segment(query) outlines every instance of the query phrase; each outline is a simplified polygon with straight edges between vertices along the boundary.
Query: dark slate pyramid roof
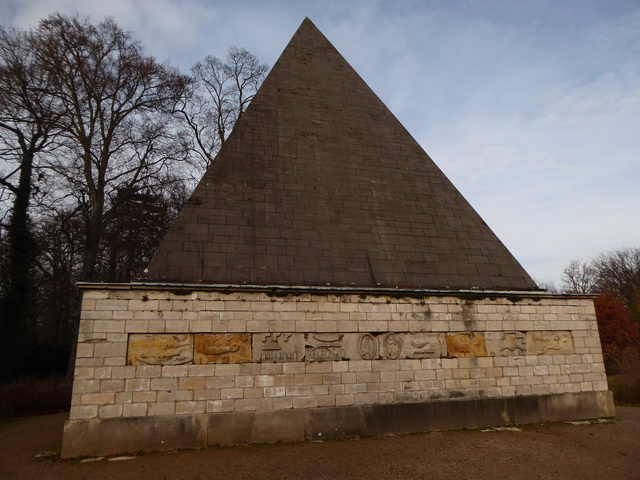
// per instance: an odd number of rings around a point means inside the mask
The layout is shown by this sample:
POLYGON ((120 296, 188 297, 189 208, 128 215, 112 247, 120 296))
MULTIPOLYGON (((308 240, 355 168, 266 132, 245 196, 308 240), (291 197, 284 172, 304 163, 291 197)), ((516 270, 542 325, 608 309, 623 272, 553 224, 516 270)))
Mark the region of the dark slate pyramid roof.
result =
POLYGON ((319 30, 306 18, 272 69, 251 104, 202 179, 150 263, 146 278, 159 282, 276 285, 306 285, 443 289, 490 289, 529 290, 537 288, 532 279, 424 151, 319 30))

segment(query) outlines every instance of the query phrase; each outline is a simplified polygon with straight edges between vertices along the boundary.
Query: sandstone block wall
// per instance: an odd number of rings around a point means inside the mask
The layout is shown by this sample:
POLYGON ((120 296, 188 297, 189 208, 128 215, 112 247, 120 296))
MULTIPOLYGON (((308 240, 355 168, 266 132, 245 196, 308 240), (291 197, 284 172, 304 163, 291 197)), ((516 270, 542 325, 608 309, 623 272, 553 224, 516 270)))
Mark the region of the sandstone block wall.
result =
POLYGON ((430 294, 407 296, 384 294, 270 294, 252 291, 173 290, 134 286, 88 288, 84 290, 70 423, 125 418, 202 415, 229 412, 253 412, 476 399, 486 399, 604 391, 608 390, 593 304, 591 298, 531 294, 527 296, 504 295, 430 294))

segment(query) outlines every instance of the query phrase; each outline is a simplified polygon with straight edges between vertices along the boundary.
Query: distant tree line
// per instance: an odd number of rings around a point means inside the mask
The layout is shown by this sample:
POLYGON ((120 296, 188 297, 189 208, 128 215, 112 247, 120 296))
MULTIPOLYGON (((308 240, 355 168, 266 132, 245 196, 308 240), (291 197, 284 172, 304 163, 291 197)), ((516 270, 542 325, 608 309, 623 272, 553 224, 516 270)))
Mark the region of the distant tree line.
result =
POLYGON ((139 276, 197 180, 208 166, 257 91, 268 69, 255 55, 233 46, 222 60, 211 55, 195 65, 188 76, 144 53, 143 47, 109 18, 95 24, 86 18, 53 14, 28 30, 0 26, 0 381, 24 375, 65 371, 77 326, 79 311, 78 282, 127 282, 139 276))

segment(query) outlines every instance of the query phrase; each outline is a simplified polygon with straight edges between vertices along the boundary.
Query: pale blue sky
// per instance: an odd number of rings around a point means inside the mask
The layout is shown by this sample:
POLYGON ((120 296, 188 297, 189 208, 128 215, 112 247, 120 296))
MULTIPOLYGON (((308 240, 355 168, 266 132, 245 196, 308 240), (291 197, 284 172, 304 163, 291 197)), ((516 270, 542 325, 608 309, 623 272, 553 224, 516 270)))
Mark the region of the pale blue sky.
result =
POLYGON ((539 280, 558 280, 569 259, 591 257, 602 251, 640 244, 640 0, 453 0, 431 1, 403 0, 280 1, 156 0, 1 0, 0 17, 4 23, 26 28, 53 11, 89 15, 95 22, 108 14, 142 42, 147 52, 178 66, 184 71, 208 54, 222 56, 230 45, 245 47, 272 66, 305 16, 309 16, 418 141, 529 272, 539 280))

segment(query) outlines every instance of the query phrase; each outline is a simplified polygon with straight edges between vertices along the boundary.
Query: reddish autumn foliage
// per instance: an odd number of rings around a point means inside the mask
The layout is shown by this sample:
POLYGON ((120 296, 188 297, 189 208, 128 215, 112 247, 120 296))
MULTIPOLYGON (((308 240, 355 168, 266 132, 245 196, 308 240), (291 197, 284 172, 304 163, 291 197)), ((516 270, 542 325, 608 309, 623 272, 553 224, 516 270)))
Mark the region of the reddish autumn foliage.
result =
POLYGON ((640 339, 640 334, 637 323, 632 320, 622 298, 617 296, 611 292, 604 292, 595 299, 595 309, 602 347, 605 360, 614 360, 625 348, 637 346, 640 339))

